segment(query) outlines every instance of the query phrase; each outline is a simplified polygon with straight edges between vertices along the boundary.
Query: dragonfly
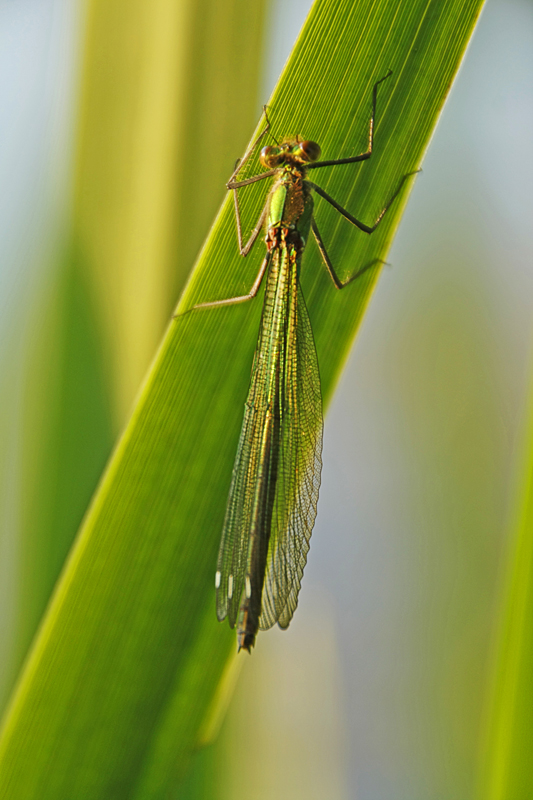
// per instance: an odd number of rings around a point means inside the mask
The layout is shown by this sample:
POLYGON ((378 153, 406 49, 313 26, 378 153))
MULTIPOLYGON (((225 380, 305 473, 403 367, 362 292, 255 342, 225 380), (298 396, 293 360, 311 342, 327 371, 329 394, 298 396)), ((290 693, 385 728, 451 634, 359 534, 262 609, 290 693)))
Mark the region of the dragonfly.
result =
POLYGON ((334 287, 340 291, 360 276, 367 266, 342 282, 335 271, 313 214, 315 192, 358 229, 372 235, 401 189, 405 175, 372 226, 360 221, 306 176, 312 170, 365 161, 372 156, 378 87, 392 75, 391 70, 373 86, 367 149, 358 155, 323 161, 318 143, 298 137, 261 148, 259 162, 266 171, 239 181, 238 175, 270 130, 270 123, 264 107, 265 127, 236 166, 226 186, 233 192, 239 252, 247 257, 261 232, 266 229, 266 252, 255 280, 248 294, 194 305, 193 310, 219 307, 250 301, 257 295, 266 273, 266 283, 259 334, 253 361, 250 384, 234 466, 221 539, 215 579, 217 616, 221 622, 227 617, 232 628, 237 625, 238 650, 252 651, 259 630, 267 630, 275 624, 286 630, 295 612, 317 511, 321 472, 323 418, 319 368, 313 334, 299 279, 302 255, 312 233, 334 287), (238 190, 269 177, 274 180, 261 214, 247 241, 244 241, 238 190))

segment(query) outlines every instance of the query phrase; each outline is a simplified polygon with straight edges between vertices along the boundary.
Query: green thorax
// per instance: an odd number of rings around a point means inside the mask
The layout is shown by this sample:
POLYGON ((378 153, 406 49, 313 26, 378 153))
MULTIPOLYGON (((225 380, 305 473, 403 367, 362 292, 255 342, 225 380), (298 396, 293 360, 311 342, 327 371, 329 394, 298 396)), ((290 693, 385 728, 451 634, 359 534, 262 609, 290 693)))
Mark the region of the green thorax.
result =
POLYGON ((270 205, 267 224, 267 229, 282 227, 298 230, 304 242, 307 241, 311 224, 313 205, 313 198, 305 183, 301 171, 292 167, 286 166, 276 180, 272 189, 270 200, 270 205))

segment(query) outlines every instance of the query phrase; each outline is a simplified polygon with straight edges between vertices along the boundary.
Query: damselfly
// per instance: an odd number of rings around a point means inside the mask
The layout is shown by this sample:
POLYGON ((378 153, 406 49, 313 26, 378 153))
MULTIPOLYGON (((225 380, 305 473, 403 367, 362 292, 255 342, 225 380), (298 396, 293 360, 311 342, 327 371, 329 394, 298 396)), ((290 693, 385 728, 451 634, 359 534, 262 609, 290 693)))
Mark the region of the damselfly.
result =
POLYGON ((253 286, 247 295, 198 304, 195 310, 246 302, 256 296, 266 272, 267 276, 260 329, 226 511, 216 571, 217 616, 220 621, 228 617, 231 628, 237 624, 238 647, 251 651, 257 632, 277 625, 287 628, 295 611, 316 514, 320 481, 323 419, 319 369, 310 321, 299 283, 301 258, 311 231, 336 289, 342 289, 361 274, 362 269, 343 282, 337 276, 313 216, 313 191, 359 229, 369 235, 375 230, 408 176, 404 177, 373 225, 367 225, 355 218, 320 187, 306 178, 309 170, 364 161, 372 156, 378 85, 392 75, 391 71, 373 86, 367 150, 359 155, 339 159, 319 161, 321 150, 318 144, 298 137, 261 149, 260 162, 267 171, 240 181, 236 178, 271 127, 265 112, 266 126, 236 167, 226 187, 233 192, 240 255, 247 256, 262 230, 266 228, 266 253, 253 286), (244 244, 238 190, 267 178, 275 179, 263 210, 248 240, 244 244))

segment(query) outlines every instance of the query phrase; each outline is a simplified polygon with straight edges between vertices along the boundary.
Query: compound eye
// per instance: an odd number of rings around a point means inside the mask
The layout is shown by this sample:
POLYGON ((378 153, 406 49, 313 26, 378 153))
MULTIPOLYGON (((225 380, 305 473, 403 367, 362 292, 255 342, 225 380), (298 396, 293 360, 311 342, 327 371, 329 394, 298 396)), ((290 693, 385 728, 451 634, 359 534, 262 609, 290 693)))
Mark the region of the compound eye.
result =
POLYGON ((271 146, 265 146, 261 151, 259 159, 261 165, 267 168, 272 168, 278 166, 281 157, 280 155, 279 148, 271 146))
POLYGON ((321 149, 319 145, 315 142, 308 140, 306 140, 298 143, 298 156, 304 161, 309 162, 313 162, 319 159, 321 153, 321 149))

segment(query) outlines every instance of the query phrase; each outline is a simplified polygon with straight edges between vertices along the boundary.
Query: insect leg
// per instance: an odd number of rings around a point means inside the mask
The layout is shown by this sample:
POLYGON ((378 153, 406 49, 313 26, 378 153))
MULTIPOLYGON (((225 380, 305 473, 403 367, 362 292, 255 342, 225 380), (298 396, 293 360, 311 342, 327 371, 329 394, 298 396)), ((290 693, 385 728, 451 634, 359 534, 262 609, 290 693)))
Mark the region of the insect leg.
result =
POLYGON ((235 190, 264 179, 271 177, 275 175, 278 170, 274 168, 265 172, 241 181, 230 181, 226 184, 227 188, 231 190, 235 190))
POLYGON ((263 112, 266 121, 266 125, 248 150, 245 154, 242 159, 237 159, 234 170, 227 183, 227 188, 233 189, 234 180, 237 174, 240 170, 253 154, 263 137, 267 134, 270 129, 270 122, 267 115, 267 106, 263 105, 263 112))
POLYGON ((173 316, 180 317, 192 311, 202 309, 224 306, 236 304, 245 302, 254 298, 257 294, 261 285, 263 278, 269 263, 270 253, 267 253, 261 265, 255 281, 248 294, 214 301, 210 301, 194 305, 193 307, 182 313, 173 316))
POLYGON ((316 222, 313 217, 311 227, 318 247, 327 270, 334 284, 337 289, 342 289, 355 280, 372 267, 378 263, 384 264, 385 262, 381 259, 375 259, 363 267, 345 281, 341 281, 336 272, 332 264, 317 226, 316 222))
POLYGON ((246 256, 251 249, 263 225, 267 211, 267 207, 265 206, 256 226, 253 230, 246 244, 243 243, 242 228, 239 203, 238 198, 238 189, 264 179, 269 178, 276 174, 277 170, 273 169, 240 181, 235 180, 238 173, 254 152, 261 140, 268 132, 270 128, 270 122, 267 115, 267 107, 263 105, 263 110, 266 121, 266 125, 242 159, 237 160, 234 171, 226 185, 228 189, 233 191, 234 197, 234 202, 239 248, 241 255, 246 256))
POLYGON ((369 125, 369 132, 368 147, 366 151, 356 156, 326 161, 319 161, 308 165, 306 169, 314 169, 327 166, 332 166, 360 162, 371 158, 373 147, 373 139, 376 111, 377 89, 380 84, 392 75, 392 70, 389 70, 387 74, 375 83, 373 89, 373 93, 372 114, 369 125))
POLYGON ((276 173, 275 168, 262 174, 241 182, 232 185, 228 184, 228 188, 232 188, 234 196, 234 205, 238 239, 239 250, 241 255, 246 257, 256 240, 263 226, 267 212, 268 202, 265 206, 258 221, 247 242, 243 245, 242 228, 237 188, 265 178, 270 177, 276 173))
POLYGON ((310 181, 305 181, 305 183, 337 210, 342 216, 362 231, 369 234, 373 233, 376 229, 390 206, 401 190, 406 180, 421 170, 418 170, 404 175, 396 189, 372 226, 369 226, 357 219, 339 204, 328 194, 320 187, 310 181))
POLYGON ((238 199, 237 190, 234 190, 234 204, 239 248, 240 254, 244 257, 249 253, 263 227, 268 210, 268 200, 265 205, 257 222, 246 244, 243 244, 241 219, 238 199))

